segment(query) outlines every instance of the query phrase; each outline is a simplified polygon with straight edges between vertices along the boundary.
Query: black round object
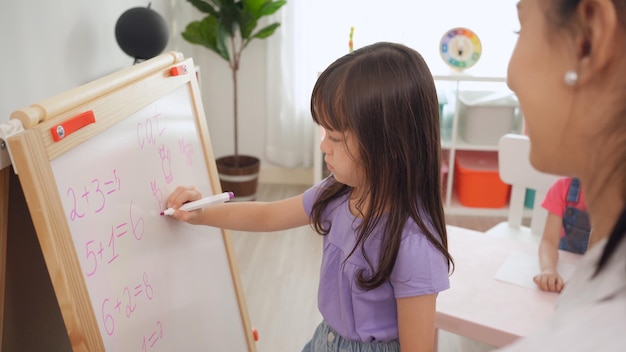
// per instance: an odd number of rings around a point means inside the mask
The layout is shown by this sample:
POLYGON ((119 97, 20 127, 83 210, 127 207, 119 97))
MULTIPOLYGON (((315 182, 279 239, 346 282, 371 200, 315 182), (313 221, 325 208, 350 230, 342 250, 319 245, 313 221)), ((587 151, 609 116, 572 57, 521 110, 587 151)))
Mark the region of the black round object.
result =
POLYGON ((128 10, 121 15, 116 24, 115 31, 116 39, 121 49, 127 54, 137 60, 147 60, 160 54, 168 43, 168 29, 167 24, 163 18, 156 12, 148 7, 136 7, 128 10))

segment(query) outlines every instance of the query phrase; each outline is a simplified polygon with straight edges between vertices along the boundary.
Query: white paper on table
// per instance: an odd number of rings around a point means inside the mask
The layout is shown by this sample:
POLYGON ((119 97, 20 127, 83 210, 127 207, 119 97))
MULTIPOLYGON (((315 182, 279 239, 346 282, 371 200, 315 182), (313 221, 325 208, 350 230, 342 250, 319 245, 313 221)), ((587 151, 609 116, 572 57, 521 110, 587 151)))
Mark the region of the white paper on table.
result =
MULTIPOLYGON (((532 278, 540 272, 540 268, 538 254, 531 254, 515 251, 510 253, 507 259, 496 273, 495 278, 502 281, 534 289, 538 289, 532 278)), ((557 264, 557 269, 565 283, 570 279, 575 269, 575 265, 570 263, 566 263, 559 261, 557 264)))

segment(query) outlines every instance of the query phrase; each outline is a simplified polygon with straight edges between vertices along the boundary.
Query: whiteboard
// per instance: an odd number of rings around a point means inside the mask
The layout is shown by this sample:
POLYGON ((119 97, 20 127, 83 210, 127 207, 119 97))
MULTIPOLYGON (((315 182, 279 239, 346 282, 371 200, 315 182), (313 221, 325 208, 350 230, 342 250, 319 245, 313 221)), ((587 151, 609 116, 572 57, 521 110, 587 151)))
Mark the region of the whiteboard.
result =
MULTIPOLYGON (((54 121, 41 123, 38 133, 10 142, 11 150, 16 150, 16 162, 44 255, 74 349, 83 349, 83 341, 74 346, 73 335, 89 334, 89 324, 97 326, 104 349, 110 351, 250 351, 250 331, 237 273, 229 247, 229 234, 217 228, 190 225, 159 214, 165 207, 167 196, 179 185, 195 185, 206 195, 219 192, 212 156, 194 74, 191 69, 190 78, 166 81, 167 67, 144 82, 137 82, 100 98, 102 104, 91 102, 74 110, 92 109, 97 121, 71 136, 75 141, 63 148, 45 138, 54 121), (46 144, 49 161, 27 160, 27 155, 46 154, 30 145, 46 144), (130 114, 111 106, 112 102, 128 102, 130 114), (155 90, 162 93, 150 93, 151 82, 161 82, 155 90), (75 318, 73 310, 92 310, 75 318), (79 293, 84 286, 87 298, 79 293), (136 99, 129 99, 130 93, 137 94, 136 99)), ((187 66, 193 69, 193 62, 188 58, 187 66)))

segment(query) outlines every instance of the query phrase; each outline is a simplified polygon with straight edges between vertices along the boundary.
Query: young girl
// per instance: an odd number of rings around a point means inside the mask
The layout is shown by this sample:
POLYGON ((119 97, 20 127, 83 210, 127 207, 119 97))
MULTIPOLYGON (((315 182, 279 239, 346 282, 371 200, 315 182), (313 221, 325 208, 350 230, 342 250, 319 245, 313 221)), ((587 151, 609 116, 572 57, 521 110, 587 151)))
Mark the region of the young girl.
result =
POLYGON ((546 195, 542 205, 548 212, 548 216, 539 246, 539 257, 541 273, 534 277, 534 281, 540 289, 547 291, 560 292, 565 284, 557 270, 558 254, 559 249, 583 255, 591 245, 590 240, 591 227, 579 178, 566 177, 556 180, 546 195))
MULTIPOLYGON (((220 204, 191 212, 177 210, 173 216, 178 220, 241 231, 274 231, 310 224, 323 237, 323 254, 318 297, 318 307, 324 319, 303 351, 400 351, 424 351, 433 350, 435 305, 438 292, 448 289, 452 259, 447 249, 447 238, 441 197, 439 120, 437 95, 431 73, 423 59, 416 51, 399 44, 379 43, 353 51, 331 64, 320 76, 313 90, 310 109, 314 120, 326 130, 321 146, 331 176, 298 196, 274 202, 240 202, 220 204)), ((168 197, 167 206, 178 209, 183 203, 201 198, 199 190, 192 186, 178 188, 168 197)))

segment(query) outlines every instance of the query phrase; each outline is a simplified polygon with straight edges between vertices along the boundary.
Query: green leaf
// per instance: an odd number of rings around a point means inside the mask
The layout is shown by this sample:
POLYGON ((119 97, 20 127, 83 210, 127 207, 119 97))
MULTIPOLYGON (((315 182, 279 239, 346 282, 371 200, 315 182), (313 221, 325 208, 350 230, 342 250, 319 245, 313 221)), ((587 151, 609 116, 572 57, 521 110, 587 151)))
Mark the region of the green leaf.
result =
POLYGON ((286 1, 282 0, 280 1, 267 1, 258 12, 258 18, 269 15, 273 14, 277 11, 284 5, 286 4, 286 1))
POLYGON ((272 24, 267 26, 255 33, 252 37, 253 38, 263 39, 268 37, 271 36, 280 25, 280 23, 274 23, 272 24))
POLYGON ((257 20, 262 17, 275 13, 279 8, 286 4, 285 0, 276 1, 266 0, 243 0, 244 8, 251 12, 257 20))
MULTIPOLYGON (((230 40, 234 39, 237 44, 240 35, 242 47, 246 47, 251 40, 267 38, 273 34, 281 23, 274 23, 255 32, 261 17, 273 14, 280 8, 286 4, 285 0, 274 1, 270 0, 188 0, 192 5, 201 11, 209 14, 201 22, 195 21, 190 23, 182 34, 185 39, 191 43, 203 45, 215 52, 227 61, 231 60, 229 49, 231 45, 230 40)), ((231 50, 240 50, 235 47, 231 50)))
POLYGON ((257 21, 255 17, 249 12, 244 9, 241 11, 239 21, 238 23, 240 31, 241 36, 244 41, 249 39, 253 31, 257 26, 257 21))
POLYGON ((201 22, 197 21, 193 21, 186 26, 185 30, 182 34, 185 40, 186 40, 193 44, 197 44, 206 45, 211 43, 211 38, 207 37, 205 33, 200 29, 202 26, 201 22))
POLYGON ((230 62, 230 58, 227 41, 231 37, 229 34, 227 29, 220 25, 218 25, 217 31, 216 46, 218 54, 227 61, 230 62))
POLYGON ((241 14, 241 10, 239 6, 234 3, 233 0, 222 0, 223 4, 219 9, 220 13, 220 21, 222 25, 228 32, 231 37, 235 36, 237 31, 237 27, 240 21, 241 14))
POLYGON ((201 12, 210 14, 216 17, 220 17, 216 9, 211 4, 206 1, 202 0, 188 0, 189 2, 201 12))
POLYGON ((184 39, 193 44, 198 44, 204 46, 213 51, 226 60, 230 62, 230 56, 226 44, 227 34, 223 31, 218 24, 218 20, 213 16, 210 15, 205 17, 202 21, 194 21, 189 23, 182 34, 184 39))
POLYGON ((266 2, 272 0, 242 0, 243 7, 251 13, 256 15, 264 4, 266 2))

